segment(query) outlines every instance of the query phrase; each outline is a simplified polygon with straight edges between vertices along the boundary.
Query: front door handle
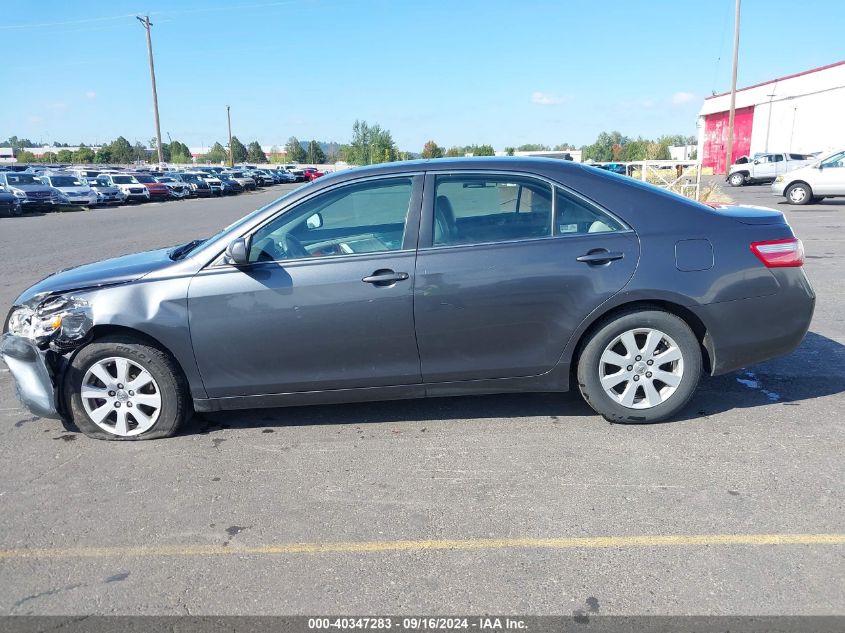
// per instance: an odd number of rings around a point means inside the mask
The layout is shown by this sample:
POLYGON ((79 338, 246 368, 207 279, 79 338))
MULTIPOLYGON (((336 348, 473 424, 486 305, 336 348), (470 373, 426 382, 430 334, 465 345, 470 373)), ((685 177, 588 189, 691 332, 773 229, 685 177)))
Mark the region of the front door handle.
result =
POLYGON ((403 281, 409 279, 409 274, 404 272, 394 272, 393 270, 385 269, 375 271, 372 275, 363 278, 362 281, 368 283, 378 286, 387 286, 392 285, 399 281, 403 281))
POLYGON ((611 252, 604 249, 596 249, 598 250, 593 250, 584 255, 577 257, 575 261, 596 265, 608 263, 612 261, 621 259, 624 257, 624 253, 616 251, 617 252, 611 252))

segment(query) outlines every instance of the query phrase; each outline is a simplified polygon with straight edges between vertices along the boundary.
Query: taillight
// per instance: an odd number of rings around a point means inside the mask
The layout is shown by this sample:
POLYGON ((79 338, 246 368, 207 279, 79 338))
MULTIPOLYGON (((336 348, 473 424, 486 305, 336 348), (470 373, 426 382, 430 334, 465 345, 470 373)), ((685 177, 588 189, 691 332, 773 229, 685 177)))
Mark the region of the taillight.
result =
POLYGON ((755 242, 750 245, 751 250, 761 261, 765 266, 770 268, 785 267, 801 267, 804 263, 804 250, 802 242, 798 239, 794 238, 755 242))

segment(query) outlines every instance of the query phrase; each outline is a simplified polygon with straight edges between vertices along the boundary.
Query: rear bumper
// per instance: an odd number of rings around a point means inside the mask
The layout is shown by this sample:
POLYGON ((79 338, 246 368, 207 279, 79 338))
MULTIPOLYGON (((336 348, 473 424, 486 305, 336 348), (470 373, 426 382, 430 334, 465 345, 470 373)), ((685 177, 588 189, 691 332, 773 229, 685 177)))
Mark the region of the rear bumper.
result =
POLYGON ((810 326, 815 306, 815 294, 802 268, 770 269, 780 285, 780 290, 772 295, 711 304, 690 308, 704 323, 707 330, 704 343, 711 360, 711 375, 719 375, 792 352, 799 346, 810 326))
POLYGON ((0 337, 0 356, 8 367, 15 382, 18 396, 22 404, 33 414, 40 417, 60 419, 56 404, 56 391, 48 369, 45 357, 45 352, 38 350, 34 344, 29 340, 6 333, 0 337))

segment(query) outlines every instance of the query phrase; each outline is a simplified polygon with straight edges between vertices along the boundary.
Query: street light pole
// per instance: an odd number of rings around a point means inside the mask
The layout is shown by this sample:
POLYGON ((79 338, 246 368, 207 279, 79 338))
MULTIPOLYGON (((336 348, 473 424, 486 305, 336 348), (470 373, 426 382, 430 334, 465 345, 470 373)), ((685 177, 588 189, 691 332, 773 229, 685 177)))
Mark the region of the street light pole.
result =
POLYGON ((227 105, 228 134, 229 136, 229 164, 230 168, 234 167, 233 156, 232 140, 231 123, 230 110, 230 106, 227 105))
POLYGON ((728 172, 732 163, 734 127, 735 114, 736 92, 739 41, 740 31, 740 16, 741 0, 736 0, 735 15, 735 24, 731 92, 729 115, 727 143, 726 144, 726 173, 728 172))
POLYGON ((151 79, 155 126, 156 130, 157 150, 159 163, 164 163, 160 125, 155 74, 151 40, 151 28, 152 24, 148 15, 143 17, 135 16, 142 24, 146 31, 149 63, 151 79))

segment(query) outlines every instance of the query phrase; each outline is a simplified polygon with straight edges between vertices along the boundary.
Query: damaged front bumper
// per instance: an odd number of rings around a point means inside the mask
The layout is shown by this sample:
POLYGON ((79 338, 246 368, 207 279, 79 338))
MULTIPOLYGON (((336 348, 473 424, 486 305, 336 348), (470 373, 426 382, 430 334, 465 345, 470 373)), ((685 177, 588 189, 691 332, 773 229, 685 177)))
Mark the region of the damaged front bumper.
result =
POLYGON ((26 408, 36 416, 48 418, 61 418, 59 387, 67 360, 66 356, 86 342, 93 326, 90 307, 85 300, 68 294, 39 295, 24 303, 13 307, 6 321, 5 331, 0 338, 0 356, 8 367, 14 379, 19 399, 26 408))
POLYGON ((0 355, 8 367, 14 379, 18 396, 23 405, 36 416, 57 419, 61 417, 58 411, 56 389, 46 359, 47 352, 38 349, 33 341, 6 332, 0 338, 0 355))

